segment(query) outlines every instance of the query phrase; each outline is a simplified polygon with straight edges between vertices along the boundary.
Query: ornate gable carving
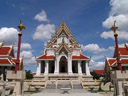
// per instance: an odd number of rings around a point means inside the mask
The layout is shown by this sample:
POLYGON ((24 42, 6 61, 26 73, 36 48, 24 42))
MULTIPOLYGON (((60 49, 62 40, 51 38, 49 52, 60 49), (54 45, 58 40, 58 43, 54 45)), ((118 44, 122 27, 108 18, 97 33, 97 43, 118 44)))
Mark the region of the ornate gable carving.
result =
POLYGON ((57 54, 58 53, 64 48, 69 54, 71 51, 68 46, 64 43, 62 43, 56 50, 57 54))
POLYGON ((62 30, 66 32, 67 35, 70 35, 70 31, 64 22, 63 20, 59 27, 56 31, 56 35, 61 35, 59 34, 63 31, 62 30))

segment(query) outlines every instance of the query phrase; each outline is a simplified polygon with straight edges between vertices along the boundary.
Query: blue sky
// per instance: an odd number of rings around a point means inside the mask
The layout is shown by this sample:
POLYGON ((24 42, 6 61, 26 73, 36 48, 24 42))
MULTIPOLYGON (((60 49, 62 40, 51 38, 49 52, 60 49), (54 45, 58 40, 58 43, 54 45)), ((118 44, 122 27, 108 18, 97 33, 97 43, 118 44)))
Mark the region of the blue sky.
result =
MULTIPOLYGON (((25 69, 29 69, 33 71, 32 72, 36 71, 36 65, 35 56, 37 57, 43 54, 43 47, 47 40, 49 40, 51 34, 52 35, 53 35, 55 31, 63 20, 64 20, 66 24, 82 47, 83 51, 83 54, 90 57, 91 55, 92 60, 90 63, 90 68, 91 70, 95 68, 98 69, 103 69, 104 63, 105 60, 104 55, 108 55, 106 56, 111 57, 113 56, 113 47, 114 45, 113 32, 109 29, 113 23, 114 20, 117 20, 117 26, 119 26, 118 35, 119 33, 119 43, 121 47, 123 43, 122 39, 123 41, 124 39, 127 43, 128 37, 128 27, 127 29, 128 21, 128 1, 126 0, 0 0, 0 37, 1 35, 0 41, 5 40, 5 45, 11 45, 14 41, 15 43, 15 50, 17 46, 17 34, 19 30, 17 29, 17 25, 19 25, 19 20, 21 17, 23 25, 27 27, 26 28, 23 32, 22 38, 21 55, 24 55, 24 59, 25 69), (44 34, 45 35, 40 35, 40 34, 44 34)), ((15 52, 16 54, 16 49, 15 52)))

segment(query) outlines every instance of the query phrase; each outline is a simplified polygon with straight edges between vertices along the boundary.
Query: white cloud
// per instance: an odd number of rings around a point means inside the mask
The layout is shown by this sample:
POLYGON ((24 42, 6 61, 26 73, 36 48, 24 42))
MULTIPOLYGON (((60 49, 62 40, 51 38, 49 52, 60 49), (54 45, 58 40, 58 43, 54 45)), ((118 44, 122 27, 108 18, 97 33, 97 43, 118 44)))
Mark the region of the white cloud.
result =
POLYGON ((24 56, 23 61, 24 65, 27 66, 32 66, 37 64, 35 57, 33 55, 31 50, 27 51, 23 51, 21 52, 21 56, 24 56))
POLYGON ((104 55, 95 55, 93 56, 92 57, 93 60, 98 60, 104 58, 104 55))
POLYGON ((22 51, 21 54, 21 56, 24 56, 24 58, 31 58, 33 56, 31 51, 22 51))
POLYGON ((17 29, 13 28, 2 27, 0 30, 0 41, 6 40, 5 41, 6 46, 7 45, 11 45, 15 42, 17 42, 18 33, 17 29))
POLYGON ((33 39, 36 40, 46 41, 47 40, 51 38, 51 36, 55 31, 55 25, 53 24, 49 24, 43 25, 45 24, 39 24, 41 25, 37 26, 36 31, 33 35, 33 39))
POLYGON ((128 25, 127 27, 128 23, 128 14, 126 15, 121 14, 116 16, 111 16, 106 19, 103 23, 103 26, 106 28, 111 28, 111 27, 116 19, 117 23, 116 21, 116 27, 117 25, 120 30, 124 30, 128 31, 128 25))
POLYGON ((26 66, 30 66, 37 65, 37 63, 35 57, 34 56, 28 59, 24 59, 24 65, 26 66))
POLYGON ((91 71, 99 69, 104 69, 104 68, 105 64, 104 66, 105 62, 96 62, 92 60, 91 60, 89 64, 89 67, 91 71))
POLYGON ((128 12, 128 0, 111 0, 110 2, 111 8, 110 15, 124 14, 127 14, 128 12))
MULTIPOLYGON (((119 35, 119 39, 124 40, 128 40, 127 36, 128 38, 128 0, 112 0, 110 1, 111 11, 109 13, 109 17, 103 22, 103 26, 106 28, 110 28, 113 24, 115 20, 117 21, 116 24, 119 28, 118 31, 119 29, 118 33, 119 35)), ((115 36, 111 35, 113 33, 110 31, 108 32, 103 32, 101 35, 101 37, 105 39, 112 38, 115 36)))
POLYGON ((96 44, 90 44, 83 46, 82 44, 82 49, 85 51, 87 51, 91 53, 97 53, 102 52, 107 50, 105 48, 101 48, 96 44))
POLYGON ((21 49, 31 49, 31 44, 27 43, 21 43, 21 49))
POLYGON ((114 49, 114 46, 110 46, 109 45, 108 50, 110 50, 114 51, 115 47, 114 49))
POLYGON ((36 20, 41 21, 49 21, 47 17, 47 15, 45 11, 43 10, 33 18, 36 20))
MULTIPOLYGON (((109 38, 114 39, 114 32, 112 31, 107 31, 109 32, 104 31, 100 36, 102 37, 100 38, 108 39, 109 38)), ((127 36, 128 38, 128 32, 124 31, 117 31, 117 34, 119 34, 118 37, 118 39, 123 40, 128 40, 127 36)))

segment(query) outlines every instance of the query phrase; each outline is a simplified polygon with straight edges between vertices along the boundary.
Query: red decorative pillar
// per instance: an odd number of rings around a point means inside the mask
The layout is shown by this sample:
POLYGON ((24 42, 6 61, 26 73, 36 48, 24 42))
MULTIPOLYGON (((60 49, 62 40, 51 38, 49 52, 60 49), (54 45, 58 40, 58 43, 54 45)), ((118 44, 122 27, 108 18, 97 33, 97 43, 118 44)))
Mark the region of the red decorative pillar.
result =
POLYGON ((22 30, 26 28, 23 26, 25 25, 21 24, 21 20, 20 19, 20 25, 16 27, 18 27, 20 31, 18 35, 19 38, 18 43, 17 56, 16 64, 15 68, 15 72, 16 74, 18 69, 19 71, 19 64, 20 52, 21 39, 22 34, 22 30))
POLYGON ((114 34, 116 46, 117 59, 118 70, 121 70, 122 72, 122 65, 121 67, 120 57, 118 45, 118 33, 117 35, 116 30, 119 28, 115 26, 115 22, 117 21, 114 21, 114 25, 110 28, 114 31, 114 34))

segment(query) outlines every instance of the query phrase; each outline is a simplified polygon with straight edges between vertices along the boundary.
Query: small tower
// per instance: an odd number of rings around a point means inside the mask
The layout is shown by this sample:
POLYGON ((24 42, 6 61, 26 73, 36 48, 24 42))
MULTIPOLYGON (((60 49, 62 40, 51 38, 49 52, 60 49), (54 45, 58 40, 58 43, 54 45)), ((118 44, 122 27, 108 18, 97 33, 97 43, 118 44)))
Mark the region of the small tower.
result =
POLYGON ((117 56, 117 61, 118 69, 122 71, 122 69, 121 65, 119 52, 118 43, 118 33, 117 35, 116 30, 119 28, 115 25, 116 21, 114 21, 114 25, 109 29, 113 30, 115 39, 116 46, 117 56))
POLYGON ((21 18, 20 21, 20 25, 16 27, 18 27, 20 31, 18 35, 19 37, 18 44, 17 55, 17 59, 15 68, 15 72, 16 74, 17 70, 19 70, 19 63, 20 51, 21 39, 22 34, 22 30, 26 28, 25 27, 21 22, 21 18))

